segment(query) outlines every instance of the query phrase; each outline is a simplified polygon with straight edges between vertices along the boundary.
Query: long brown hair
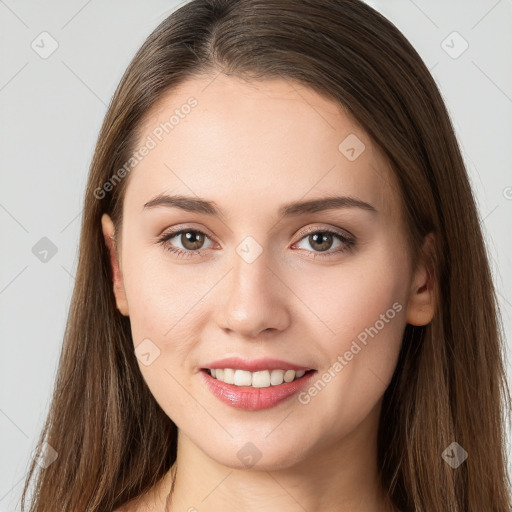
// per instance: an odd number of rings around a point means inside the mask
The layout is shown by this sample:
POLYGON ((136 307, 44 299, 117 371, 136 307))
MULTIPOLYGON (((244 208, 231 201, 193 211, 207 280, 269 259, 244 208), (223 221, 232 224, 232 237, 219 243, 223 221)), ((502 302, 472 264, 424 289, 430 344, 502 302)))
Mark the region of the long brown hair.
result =
MULTIPOLYGON (((434 81, 417 52, 393 24, 360 0, 192 0, 171 14, 149 36, 128 67, 111 101, 97 142, 85 195, 76 278, 52 402, 38 446, 46 442, 59 454, 55 461, 39 471, 30 511, 106 512, 116 508, 151 489, 175 462, 177 427, 160 408, 143 380, 135 356, 129 320, 118 312, 114 299, 110 263, 99 219, 105 212, 112 216, 118 234, 127 179, 119 179, 119 171, 131 158, 143 119, 163 94, 190 78, 223 73, 255 80, 274 78, 293 79, 338 103, 351 114, 387 156, 395 174, 406 217, 411 257, 416 262, 425 236, 433 232, 436 241, 431 262, 438 300, 435 316, 427 326, 406 326, 398 365, 384 397, 379 434, 378 462, 383 482, 394 505, 403 511, 442 512, 509 512, 510 502, 505 446, 505 408, 511 409, 504 369, 503 337, 498 305, 476 207, 461 154, 447 110, 434 81), (455 469, 441 455, 455 441, 469 454, 466 460, 455 469)), ((22 497, 23 511, 30 481, 37 466, 38 450, 30 467, 22 497)))

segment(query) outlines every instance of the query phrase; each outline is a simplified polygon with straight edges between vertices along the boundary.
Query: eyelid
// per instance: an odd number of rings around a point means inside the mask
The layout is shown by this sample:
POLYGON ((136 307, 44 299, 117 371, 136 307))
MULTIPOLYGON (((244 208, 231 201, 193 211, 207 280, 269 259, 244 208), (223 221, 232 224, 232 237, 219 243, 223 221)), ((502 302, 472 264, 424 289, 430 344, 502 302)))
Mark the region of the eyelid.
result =
POLYGON ((313 232, 324 231, 328 232, 332 232, 340 236, 345 239, 355 241, 355 236, 347 230, 335 227, 315 226, 311 226, 300 232, 300 237, 299 241, 305 236, 313 232))
POLYGON ((200 233, 206 236, 212 240, 212 241, 216 241, 216 238, 206 229, 202 227, 196 227, 192 224, 178 224, 178 225, 165 229, 157 236, 157 240, 161 240, 162 238, 173 237, 181 232, 186 231, 191 231, 200 233))

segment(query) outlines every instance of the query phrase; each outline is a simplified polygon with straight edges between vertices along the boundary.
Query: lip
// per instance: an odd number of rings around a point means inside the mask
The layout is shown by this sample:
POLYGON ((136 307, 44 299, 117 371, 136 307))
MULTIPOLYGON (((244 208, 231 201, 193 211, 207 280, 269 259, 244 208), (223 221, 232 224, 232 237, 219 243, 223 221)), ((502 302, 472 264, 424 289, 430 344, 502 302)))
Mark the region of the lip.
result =
POLYGON ((269 358, 262 358, 249 361, 239 357, 231 357, 211 362, 207 364, 202 368, 207 369, 223 369, 227 368, 244 370, 252 372, 267 370, 281 369, 284 370, 293 370, 297 371, 302 370, 311 370, 312 368, 305 366, 301 366, 296 364, 281 360, 269 358))
MULTIPOLYGON (((291 382, 264 388, 256 388, 244 386, 237 386, 220 381, 211 376, 205 368, 199 372, 202 378, 210 392, 222 402, 235 408, 253 411, 272 408, 299 392, 309 384, 317 371, 315 370, 308 372, 302 377, 291 382)), ((229 366, 223 367, 219 366, 219 368, 229 368, 229 366)))

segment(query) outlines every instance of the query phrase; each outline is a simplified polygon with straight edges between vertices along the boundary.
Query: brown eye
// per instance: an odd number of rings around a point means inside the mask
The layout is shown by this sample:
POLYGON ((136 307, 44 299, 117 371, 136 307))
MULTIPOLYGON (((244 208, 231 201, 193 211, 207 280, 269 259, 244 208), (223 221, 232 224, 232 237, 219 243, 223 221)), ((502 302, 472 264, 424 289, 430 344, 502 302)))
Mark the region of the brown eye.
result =
MULTIPOLYGON (((321 230, 317 229, 306 234, 298 243, 307 240, 308 244, 312 251, 306 248, 308 253, 313 253, 311 257, 328 257, 351 250, 355 244, 355 240, 345 236, 338 232, 327 229, 321 230), (339 244, 337 250, 330 250, 337 240, 339 244)), ((159 243, 168 251, 174 253, 179 257, 191 257, 201 253, 206 239, 210 240, 210 237, 201 231, 193 229, 181 229, 165 234, 159 239, 159 243)))
POLYGON ((179 257, 189 257, 200 253, 203 247, 205 240, 210 238, 206 234, 198 230, 192 229, 181 229, 165 234, 159 239, 159 243, 164 246, 165 249, 175 254, 179 257), (175 239, 177 241, 170 242, 175 239))
POLYGON ((185 249, 190 250, 196 250, 200 249, 203 244, 205 239, 205 235, 201 232, 197 231, 192 231, 182 231, 181 234, 180 241, 185 249))
POLYGON ((315 231, 311 231, 304 236, 299 242, 299 245, 303 240, 307 240, 307 244, 313 251, 309 250, 306 246, 307 252, 313 252, 312 257, 329 257, 352 249, 356 241, 339 233, 328 229, 318 229, 315 231), (340 242, 338 243, 337 250, 329 251, 336 241, 340 242), (314 254, 317 253, 325 253, 327 254, 314 254))
POLYGON ((317 232, 308 236, 308 241, 311 247, 322 252, 327 250, 331 247, 333 242, 333 238, 334 238, 332 234, 327 232, 317 232))

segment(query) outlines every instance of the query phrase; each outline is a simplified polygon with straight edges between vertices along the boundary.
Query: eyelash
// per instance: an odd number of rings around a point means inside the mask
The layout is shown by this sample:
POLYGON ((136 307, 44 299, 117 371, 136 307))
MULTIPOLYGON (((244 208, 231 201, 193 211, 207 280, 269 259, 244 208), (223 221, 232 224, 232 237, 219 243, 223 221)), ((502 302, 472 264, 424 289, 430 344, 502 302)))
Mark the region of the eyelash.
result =
MULTIPOLYGON (((313 229, 305 233, 296 243, 300 242, 309 235, 319 233, 332 235, 342 242, 343 246, 334 251, 324 253, 326 254, 310 251, 306 252, 313 252, 313 256, 307 256, 314 259, 319 257, 322 258, 328 258, 340 253, 352 251, 355 245, 355 240, 344 236, 338 232, 327 228, 325 229, 313 229)), ((165 234, 158 239, 158 243, 162 245, 164 249, 174 254, 179 258, 187 258, 198 254, 203 250, 198 250, 194 251, 177 248, 169 245, 166 242, 178 235, 189 232, 201 234, 208 238, 210 238, 207 234, 197 229, 188 229, 186 228, 173 231, 165 234)))

